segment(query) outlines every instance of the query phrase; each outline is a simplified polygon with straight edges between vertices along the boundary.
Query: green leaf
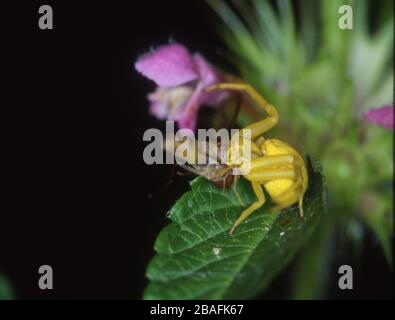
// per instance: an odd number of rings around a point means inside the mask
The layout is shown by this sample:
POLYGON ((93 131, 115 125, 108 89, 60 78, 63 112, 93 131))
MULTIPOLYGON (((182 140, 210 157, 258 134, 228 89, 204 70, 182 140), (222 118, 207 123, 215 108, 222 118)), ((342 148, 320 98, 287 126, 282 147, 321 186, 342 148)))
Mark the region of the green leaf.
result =
MULTIPOLYGON (((200 176, 191 183, 192 190, 181 197, 170 211, 169 217, 173 222, 162 231, 156 240, 155 247, 157 254, 151 261, 147 269, 147 276, 150 281, 144 293, 144 299, 243 299, 253 297, 267 287, 273 278, 290 262, 294 255, 303 245, 315 228, 320 217, 324 213, 325 201, 321 168, 318 162, 309 160, 309 186, 304 199, 305 219, 300 219, 296 205, 277 214, 268 213, 268 209, 271 205, 267 204, 258 210, 248 219, 238 227, 232 236, 228 235, 229 230, 244 208, 231 188, 223 189, 217 188, 200 176)), ((247 180, 238 179, 237 190, 245 206, 255 201, 255 197, 247 180)))
POLYGON ((309 300, 326 298, 328 283, 328 279, 330 279, 331 265, 333 257, 333 237, 335 226, 335 220, 333 215, 325 215, 322 219, 320 224, 313 233, 309 242, 298 256, 295 273, 293 277, 294 281, 292 292, 292 299, 301 300, 309 300))
POLYGON ((5 276, 0 273, 0 300, 9 300, 13 299, 14 296, 13 291, 10 284, 6 278, 5 276))

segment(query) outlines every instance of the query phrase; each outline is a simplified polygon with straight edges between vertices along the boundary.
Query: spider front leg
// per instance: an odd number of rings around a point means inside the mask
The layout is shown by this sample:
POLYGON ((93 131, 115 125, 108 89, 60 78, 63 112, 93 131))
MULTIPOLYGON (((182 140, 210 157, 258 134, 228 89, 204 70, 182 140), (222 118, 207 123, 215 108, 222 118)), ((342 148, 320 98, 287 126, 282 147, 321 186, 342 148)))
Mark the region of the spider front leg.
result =
POLYGON ((268 115, 267 118, 246 127, 245 129, 251 129, 251 138, 256 139, 264 133, 268 131, 275 126, 278 122, 278 114, 276 108, 268 103, 251 85, 244 83, 219 83, 207 87, 205 90, 209 92, 216 90, 231 90, 243 92, 247 94, 252 100, 256 102, 258 106, 262 108, 268 115))

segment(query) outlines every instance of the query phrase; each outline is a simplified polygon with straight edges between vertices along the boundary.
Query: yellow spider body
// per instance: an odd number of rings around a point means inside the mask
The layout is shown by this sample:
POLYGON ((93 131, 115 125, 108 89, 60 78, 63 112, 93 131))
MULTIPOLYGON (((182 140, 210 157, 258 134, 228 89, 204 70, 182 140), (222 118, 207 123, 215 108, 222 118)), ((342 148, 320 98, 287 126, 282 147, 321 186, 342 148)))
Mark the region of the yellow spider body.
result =
MULTIPOLYGON (((289 178, 277 179, 269 181, 263 183, 267 191, 275 203, 279 205, 288 206, 281 197, 285 192, 292 198, 293 194, 299 201, 300 195, 300 191, 305 191, 307 187, 307 172, 302 158, 295 149, 283 141, 275 139, 267 139, 261 144, 260 148, 262 152, 262 156, 290 155, 294 157, 296 165, 294 164, 285 166, 286 169, 294 170, 295 174, 295 177, 298 176, 300 185, 295 183, 295 178, 291 179, 289 178)), ((249 174, 245 178, 249 179, 249 174)))
MULTIPOLYGON (((207 91, 220 90, 231 90, 243 92, 258 104, 269 116, 264 119, 241 130, 249 130, 250 136, 249 144, 251 145, 250 171, 242 176, 250 182, 258 200, 253 203, 242 212, 230 231, 231 235, 236 227, 265 203, 264 187, 275 206, 271 211, 277 211, 298 203, 301 217, 303 217, 303 197, 308 185, 308 176, 303 159, 297 151, 285 142, 275 139, 267 139, 262 135, 278 124, 278 111, 271 105, 250 85, 243 83, 219 83, 206 88, 207 91)), ((224 187, 229 180, 235 185, 236 176, 232 176, 232 168, 244 166, 247 160, 241 156, 232 159, 232 149, 236 148, 242 151, 237 154, 244 154, 246 139, 242 133, 240 138, 231 141, 228 151, 228 163, 221 165, 200 167, 196 166, 184 167, 188 170, 206 177, 218 185, 222 180, 224 187)))

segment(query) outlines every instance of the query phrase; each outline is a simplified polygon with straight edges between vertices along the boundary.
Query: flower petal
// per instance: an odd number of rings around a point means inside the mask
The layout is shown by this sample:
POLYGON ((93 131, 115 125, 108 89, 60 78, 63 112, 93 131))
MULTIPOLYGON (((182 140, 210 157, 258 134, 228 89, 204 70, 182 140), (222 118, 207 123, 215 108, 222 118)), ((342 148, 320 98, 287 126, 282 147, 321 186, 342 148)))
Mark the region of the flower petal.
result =
POLYGON ((169 44, 171 45, 161 46, 154 51, 146 54, 139 58, 135 65, 136 70, 151 80, 153 80, 158 86, 165 87, 176 86, 198 79, 199 77, 198 71, 196 70, 195 63, 191 55, 185 47, 179 44, 169 44))
POLYGON ((383 106, 383 107, 372 109, 367 112, 364 114, 364 118, 369 122, 378 125, 387 129, 393 130, 394 128, 394 107, 392 106, 383 106))
POLYGON ((168 113, 168 106, 164 103, 160 101, 152 101, 150 105, 149 112, 158 119, 160 120, 164 120, 167 119, 168 113))
POLYGON ((159 87, 152 93, 148 95, 148 99, 151 103, 150 108, 150 113, 159 119, 178 120, 182 113, 185 107, 193 93, 193 88, 186 86, 180 86, 172 88, 163 88, 159 87))
MULTIPOLYGON (((197 68, 202 86, 205 87, 217 83, 224 81, 223 76, 213 67, 199 54, 195 54, 194 57, 195 64, 197 68)), ((200 104, 202 104, 215 107, 221 104, 225 99, 229 97, 230 91, 220 90, 219 91, 215 91, 208 93, 202 92, 199 100, 200 104)))
POLYGON ((188 101, 178 121, 179 128, 185 128, 193 130, 195 130, 196 126, 197 119, 199 107, 200 107, 200 101, 203 91, 203 87, 201 83, 199 83, 192 95, 188 101))
POLYGON ((193 57, 200 80, 203 86, 208 86, 212 84, 220 82, 222 79, 221 75, 217 72, 215 68, 210 65, 200 54, 195 54, 193 57))

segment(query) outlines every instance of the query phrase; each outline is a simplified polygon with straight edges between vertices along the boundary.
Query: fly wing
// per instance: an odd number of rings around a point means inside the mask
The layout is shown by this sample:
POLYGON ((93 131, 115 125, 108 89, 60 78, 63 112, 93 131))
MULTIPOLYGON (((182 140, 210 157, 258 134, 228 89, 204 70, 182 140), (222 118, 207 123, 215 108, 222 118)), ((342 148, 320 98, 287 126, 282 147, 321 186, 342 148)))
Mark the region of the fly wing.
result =
POLYGON ((216 146, 209 146, 208 144, 203 152, 196 140, 190 140, 189 143, 191 143, 186 153, 175 152, 182 142, 176 141, 172 138, 166 140, 164 151, 171 153, 174 157, 177 165, 196 175, 202 176, 211 181, 218 181, 223 180, 226 176, 230 174, 230 167, 224 164, 218 163, 218 155, 214 156, 210 156, 213 152, 213 148, 219 148, 216 146), (203 165, 198 163, 203 159, 203 165))
POLYGON ((177 163, 187 163, 192 165, 203 164, 216 164, 220 162, 222 158, 222 148, 217 145, 211 144, 207 142, 200 141, 190 137, 185 141, 177 141, 173 138, 167 138, 163 146, 165 151, 170 154, 174 157, 177 163))
POLYGON ((231 168, 225 165, 219 164, 194 165, 177 163, 177 165, 192 173, 197 175, 202 176, 211 181, 220 181, 227 177, 227 176, 231 174, 231 168))

